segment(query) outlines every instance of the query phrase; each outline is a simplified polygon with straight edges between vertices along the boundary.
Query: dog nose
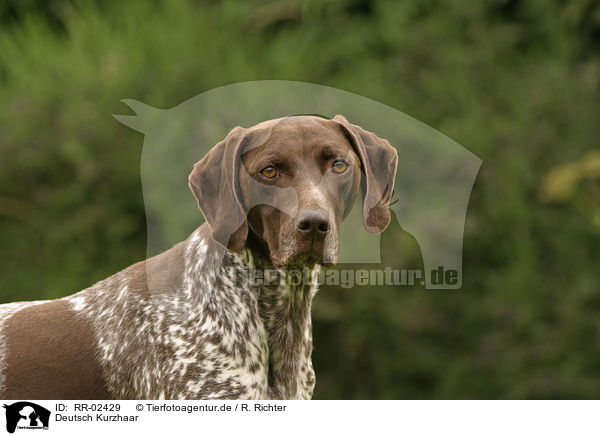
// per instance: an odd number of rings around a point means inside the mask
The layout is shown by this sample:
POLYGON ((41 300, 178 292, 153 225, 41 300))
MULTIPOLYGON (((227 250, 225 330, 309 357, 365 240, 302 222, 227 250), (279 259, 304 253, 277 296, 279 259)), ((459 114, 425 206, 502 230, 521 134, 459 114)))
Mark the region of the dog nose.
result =
POLYGON ((298 215, 296 221, 297 228, 305 239, 310 239, 323 240, 330 229, 330 225, 327 214, 321 210, 305 210, 298 215))

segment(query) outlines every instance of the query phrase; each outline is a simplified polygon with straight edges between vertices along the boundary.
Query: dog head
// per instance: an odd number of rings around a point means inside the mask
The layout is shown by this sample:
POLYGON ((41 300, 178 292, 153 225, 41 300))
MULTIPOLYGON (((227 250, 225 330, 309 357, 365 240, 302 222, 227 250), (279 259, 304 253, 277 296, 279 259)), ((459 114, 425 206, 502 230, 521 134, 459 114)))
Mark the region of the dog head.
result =
POLYGON ((342 220, 350 211, 360 188, 363 199, 363 222, 368 232, 380 233, 390 222, 389 203, 392 193, 397 164, 397 152, 387 141, 347 121, 343 116, 338 115, 331 120, 310 116, 296 116, 267 121, 249 128, 236 127, 201 160, 195 166, 189 178, 190 186, 211 229, 213 239, 235 252, 247 244, 261 252, 277 267, 293 265, 311 266, 317 263, 332 265, 337 261, 339 227, 342 220))

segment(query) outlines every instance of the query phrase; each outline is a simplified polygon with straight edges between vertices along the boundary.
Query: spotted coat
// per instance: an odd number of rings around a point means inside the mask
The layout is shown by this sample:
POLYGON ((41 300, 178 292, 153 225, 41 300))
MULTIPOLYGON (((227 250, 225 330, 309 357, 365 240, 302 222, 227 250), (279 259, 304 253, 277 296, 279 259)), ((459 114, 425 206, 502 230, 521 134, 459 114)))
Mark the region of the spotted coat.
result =
MULTIPOLYGON (((280 271, 284 280, 255 284, 248 280, 248 271, 268 267, 268 262, 246 248, 236 253, 226 250, 210 238, 210 230, 206 224, 197 229, 188 239, 162 254, 134 265, 71 296, 49 302, 16 303, 0 306, 0 397, 16 394, 14 386, 23 384, 17 368, 9 369, 18 361, 22 362, 25 352, 2 336, 20 310, 67 302, 64 315, 90 327, 92 335, 87 341, 101 373, 102 391, 95 396, 121 399, 311 399, 316 378, 311 363, 312 341, 310 312, 312 299, 316 291, 317 266, 311 272, 309 283, 285 284, 285 271, 280 271)), ((59 395, 73 395, 65 387, 59 395)), ((39 365, 44 365, 43 355, 38 355, 39 365)), ((85 379, 92 374, 78 374, 85 379)), ((83 350, 72 349, 73 355, 83 350)), ((70 348, 66 340, 62 347, 70 348)), ((45 316, 39 315, 41 324, 45 316)))

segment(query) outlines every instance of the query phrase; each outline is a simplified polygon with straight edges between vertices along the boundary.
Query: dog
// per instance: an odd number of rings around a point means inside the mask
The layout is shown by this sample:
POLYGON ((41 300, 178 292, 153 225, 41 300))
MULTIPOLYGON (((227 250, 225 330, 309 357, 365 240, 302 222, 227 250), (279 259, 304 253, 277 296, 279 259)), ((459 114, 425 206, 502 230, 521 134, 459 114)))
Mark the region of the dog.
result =
POLYGON ((312 346, 311 303, 316 291, 319 267, 336 264, 340 223, 353 206, 358 193, 362 192, 362 216, 367 232, 381 233, 390 222, 389 204, 397 166, 397 151, 385 140, 337 115, 332 120, 314 116, 294 116, 265 121, 249 128, 236 127, 195 165, 189 177, 189 186, 206 221, 184 241, 158 255, 138 263, 75 294, 56 300, 9 303, 0 306, 0 398, 37 399, 311 399, 316 377, 311 362, 312 346), (273 282, 250 283, 247 272, 274 271, 281 277, 273 282), (300 267, 308 271, 308 279, 292 284, 288 275, 300 267))

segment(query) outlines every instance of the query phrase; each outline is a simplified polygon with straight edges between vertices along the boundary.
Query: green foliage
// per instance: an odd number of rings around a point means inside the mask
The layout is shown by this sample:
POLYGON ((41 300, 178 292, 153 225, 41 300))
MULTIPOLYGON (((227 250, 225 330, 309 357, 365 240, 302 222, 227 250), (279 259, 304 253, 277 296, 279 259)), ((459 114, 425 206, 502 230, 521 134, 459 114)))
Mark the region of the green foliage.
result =
MULTIPOLYGON (((131 97, 157 107, 170 107, 211 88, 235 82, 262 79, 300 80, 332 86, 376 99, 428 123, 480 156, 484 161, 473 191, 466 225, 463 290, 433 291, 408 287, 325 288, 318 294, 314 306, 316 398, 597 398, 600 391, 599 257, 600 231, 593 219, 572 201, 548 202, 547 182, 576 198, 582 186, 553 167, 596 159, 600 129, 600 8, 596 1, 496 0, 490 2, 362 0, 247 2, 197 0, 104 2, 56 0, 44 3, 11 0, 0 6, 0 227, 0 300, 53 298, 70 294, 144 257, 146 244, 144 208, 139 177, 139 161, 143 137, 117 123, 109 114, 126 112, 118 100, 131 97)), ((384 233, 390 244, 404 238, 407 247, 401 254, 383 253, 388 265, 419 263, 417 244, 396 228, 384 233)), ((584 210, 598 211, 598 175, 574 177, 588 187, 584 210)))

